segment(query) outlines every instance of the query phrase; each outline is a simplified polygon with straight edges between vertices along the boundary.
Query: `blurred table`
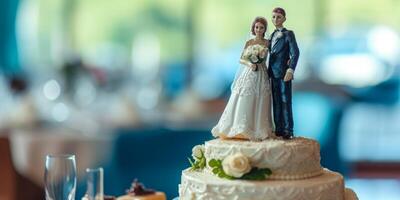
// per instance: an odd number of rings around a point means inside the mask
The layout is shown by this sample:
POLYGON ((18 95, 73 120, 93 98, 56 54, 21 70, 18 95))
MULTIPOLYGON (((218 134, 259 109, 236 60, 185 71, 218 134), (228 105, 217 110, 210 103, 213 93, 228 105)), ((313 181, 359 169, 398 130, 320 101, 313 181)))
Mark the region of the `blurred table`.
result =
POLYGON ((356 193, 359 199, 366 200, 400 200, 400 179, 349 179, 345 181, 346 183, 346 187, 353 189, 356 193))
POLYGON ((11 131, 10 138, 11 148, 13 156, 13 160, 16 170, 23 175, 40 185, 43 185, 45 160, 46 154, 72 154, 76 155, 76 159, 78 176, 78 181, 84 174, 86 168, 91 167, 93 168, 105 163, 110 159, 113 142, 111 136, 102 134, 89 135, 73 130, 51 127, 53 128, 44 128, 29 130, 22 130, 16 129, 11 131))

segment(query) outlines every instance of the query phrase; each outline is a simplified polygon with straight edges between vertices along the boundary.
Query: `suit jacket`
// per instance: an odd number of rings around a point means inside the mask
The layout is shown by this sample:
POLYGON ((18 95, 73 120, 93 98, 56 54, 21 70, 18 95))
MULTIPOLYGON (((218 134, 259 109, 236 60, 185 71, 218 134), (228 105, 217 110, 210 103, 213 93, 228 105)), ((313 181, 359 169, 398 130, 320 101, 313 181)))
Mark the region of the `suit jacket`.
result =
POLYGON ((295 37, 293 31, 283 28, 281 32, 282 32, 281 37, 277 38, 276 42, 272 46, 272 39, 278 31, 274 31, 271 35, 271 39, 269 43, 270 54, 268 72, 270 77, 279 78, 284 78, 287 68, 291 68, 295 70, 299 56, 299 51, 295 37))

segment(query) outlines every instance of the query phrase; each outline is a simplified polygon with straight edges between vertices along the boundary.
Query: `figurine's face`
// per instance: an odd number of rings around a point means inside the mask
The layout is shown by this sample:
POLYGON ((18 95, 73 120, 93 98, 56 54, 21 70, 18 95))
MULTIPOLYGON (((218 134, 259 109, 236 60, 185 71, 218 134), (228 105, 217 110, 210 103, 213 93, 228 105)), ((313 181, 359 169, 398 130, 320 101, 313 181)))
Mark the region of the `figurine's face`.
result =
POLYGON ((265 32, 265 28, 264 24, 260 23, 262 22, 257 22, 254 27, 254 31, 257 37, 258 36, 263 36, 263 35, 265 32))
POLYGON ((277 27, 282 27, 284 22, 285 22, 286 18, 280 13, 274 12, 272 14, 272 21, 276 28, 277 27))

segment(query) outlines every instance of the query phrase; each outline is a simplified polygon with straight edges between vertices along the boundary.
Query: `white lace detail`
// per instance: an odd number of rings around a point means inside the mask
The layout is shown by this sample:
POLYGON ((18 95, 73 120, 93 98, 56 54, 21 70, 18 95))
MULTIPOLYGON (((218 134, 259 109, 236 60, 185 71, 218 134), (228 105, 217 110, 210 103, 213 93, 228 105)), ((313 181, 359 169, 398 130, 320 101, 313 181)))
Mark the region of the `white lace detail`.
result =
MULTIPOLYGON (((325 170, 322 175, 309 179, 301 180, 296 182, 290 181, 255 181, 227 180, 218 178, 203 172, 184 171, 182 175, 182 181, 179 187, 180 200, 272 200, 320 200, 324 199, 337 200, 343 200, 344 196, 344 190, 343 177, 339 174, 325 170)), ((353 198, 346 199, 344 200, 353 200, 353 198)))
POLYGON ((261 63, 257 71, 253 71, 248 67, 246 67, 233 83, 232 88, 232 93, 224 111, 217 125, 211 131, 214 137, 218 137, 222 135, 229 137, 233 137, 240 134, 248 138, 253 141, 259 141, 273 136, 272 131, 271 102, 271 91, 267 73, 265 63, 261 63))
POLYGON ((234 93, 238 94, 242 96, 254 95, 258 95, 258 93, 255 86, 256 84, 256 72, 249 70, 245 70, 242 75, 238 78, 237 83, 233 86, 232 93, 234 93))
POLYGON ((241 66, 241 67, 245 67, 244 71, 242 73, 237 79, 233 86, 232 87, 232 92, 233 94, 237 94, 241 96, 248 96, 252 95, 259 96, 260 92, 264 95, 270 95, 270 86, 268 78, 268 74, 266 69, 265 62, 262 63, 258 65, 258 69, 257 71, 253 71, 249 67, 245 66, 241 66))

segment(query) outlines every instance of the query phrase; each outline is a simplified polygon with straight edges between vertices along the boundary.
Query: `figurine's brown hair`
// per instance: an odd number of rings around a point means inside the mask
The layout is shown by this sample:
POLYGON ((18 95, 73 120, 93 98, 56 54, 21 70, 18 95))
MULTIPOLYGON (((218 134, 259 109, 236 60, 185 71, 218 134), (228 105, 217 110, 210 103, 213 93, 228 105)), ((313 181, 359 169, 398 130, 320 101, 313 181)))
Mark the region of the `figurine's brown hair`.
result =
POLYGON ((267 20, 263 17, 256 17, 253 22, 252 25, 251 29, 252 35, 256 35, 255 30, 254 32, 255 24, 259 22, 263 24, 265 28, 263 35, 264 38, 265 34, 265 33, 267 29, 267 20))
POLYGON ((285 18, 286 17, 286 13, 284 9, 280 7, 277 7, 273 9, 273 12, 282 14, 285 18))

